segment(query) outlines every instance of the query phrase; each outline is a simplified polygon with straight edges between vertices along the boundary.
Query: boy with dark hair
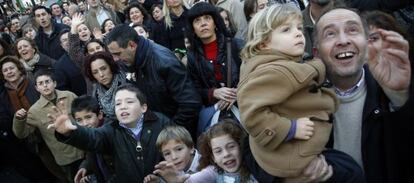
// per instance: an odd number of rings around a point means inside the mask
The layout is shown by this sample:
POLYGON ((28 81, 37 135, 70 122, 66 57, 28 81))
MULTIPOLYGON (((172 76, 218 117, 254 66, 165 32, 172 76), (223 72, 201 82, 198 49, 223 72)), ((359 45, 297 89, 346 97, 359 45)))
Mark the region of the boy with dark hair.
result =
MULTIPOLYGON (((87 152, 85 159, 80 166, 78 171, 75 177, 75 182, 84 182, 82 181, 91 182, 108 182, 111 178, 113 174, 112 160, 107 156, 105 156, 100 153, 87 152)), ((78 125, 91 128, 97 128, 103 125, 104 121, 103 114, 100 108, 98 101, 94 98, 90 96, 81 96, 73 100, 71 108, 71 115, 76 121, 78 125)))
POLYGON ((28 111, 21 109, 16 112, 13 121, 13 131, 18 138, 25 138, 38 129, 42 137, 51 151, 54 157, 56 162, 66 174, 68 181, 72 182, 77 169, 83 158, 83 152, 80 150, 68 145, 58 142, 54 135, 53 130, 48 130, 46 126, 50 123, 47 117, 48 113, 52 112, 52 108, 58 103, 69 107, 73 99, 77 97, 73 92, 55 90, 56 82, 49 70, 40 70, 35 75, 35 88, 41 95, 39 99, 32 105, 28 111))

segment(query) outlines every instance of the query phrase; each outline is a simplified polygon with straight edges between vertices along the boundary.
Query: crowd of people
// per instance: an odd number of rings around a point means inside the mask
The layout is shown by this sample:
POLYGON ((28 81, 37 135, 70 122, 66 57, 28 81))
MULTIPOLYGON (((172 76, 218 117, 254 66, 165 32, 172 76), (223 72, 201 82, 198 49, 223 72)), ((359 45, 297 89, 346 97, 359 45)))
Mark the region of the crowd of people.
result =
POLYGON ((193 0, 74 0, 54 2, 49 6, 35 5, 20 11, 9 9, 1 14, 0 30, 0 180, 7 182, 54 182, 75 183, 98 182, 195 183, 316 182, 360 182, 377 183, 412 182, 413 164, 414 105, 413 64, 413 22, 404 21, 412 17, 400 16, 414 5, 409 0, 399 0, 391 2, 372 0, 367 4, 354 0, 213 0, 208 2, 193 0))

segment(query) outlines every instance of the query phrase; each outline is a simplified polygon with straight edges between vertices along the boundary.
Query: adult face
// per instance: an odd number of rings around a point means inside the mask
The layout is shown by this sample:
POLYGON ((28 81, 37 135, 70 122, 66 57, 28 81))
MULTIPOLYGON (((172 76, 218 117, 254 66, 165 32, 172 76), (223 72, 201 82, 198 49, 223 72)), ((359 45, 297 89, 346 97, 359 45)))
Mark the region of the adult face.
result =
POLYGON ((51 25, 51 15, 44 9, 37 9, 35 12, 35 19, 36 21, 41 27, 45 28, 49 28, 51 25))
POLYGON ((181 6, 182 4, 182 0, 165 0, 168 2, 166 2, 168 7, 170 8, 175 7, 181 6))
POLYGON ((13 62, 7 62, 2 65, 2 73, 4 77, 4 80, 9 83, 14 83, 20 80, 23 75, 22 73, 13 62))
POLYGON ((36 87, 35 87, 38 92, 43 96, 47 98, 52 98, 53 94, 54 96, 54 91, 56 86, 56 82, 52 80, 53 79, 49 76, 43 75, 36 78, 36 87))
POLYGON ((86 109, 74 113, 74 115, 75 119, 80 126, 83 126, 91 128, 97 128, 99 125, 101 119, 103 118, 102 113, 98 114, 97 114, 92 111, 86 110, 86 109))
POLYGON ((176 168, 180 171, 185 171, 185 169, 191 165, 193 157, 191 152, 195 151, 193 147, 188 147, 187 145, 180 141, 174 140, 169 140, 166 144, 161 147, 161 151, 163 156, 166 161, 174 164, 176 168))
POLYGON ((99 6, 99 0, 89 0, 87 1, 90 7, 95 8, 99 6))
POLYGON ((161 21, 164 16, 164 15, 162 11, 159 7, 155 7, 152 13, 153 17, 155 21, 161 21))
POLYGON ((234 173, 239 171, 241 164, 241 158, 240 147, 238 143, 232 138, 228 135, 223 135, 218 137, 212 138, 210 142, 212 150, 214 161, 217 165, 225 171, 230 173, 234 173))
POLYGON ((63 3, 62 6, 64 10, 64 11, 68 12, 69 8, 69 4, 67 3, 63 3))
POLYGON ((135 54, 137 46, 135 42, 131 41, 129 41, 127 47, 125 48, 120 47, 116 41, 112 41, 108 46, 108 48, 111 53, 112 54, 115 61, 121 60, 124 61, 127 66, 131 66, 134 65, 135 59, 135 54))
POLYGON ((55 16, 61 16, 62 12, 62 10, 58 4, 56 4, 51 7, 52 11, 52 14, 55 16))
POLYGON ((106 21, 104 27, 105 33, 110 32, 115 26, 113 22, 114 21, 108 20, 110 21, 106 21))
POLYGON ((104 49, 99 43, 95 42, 91 42, 87 44, 87 51, 89 55, 91 55, 97 52, 101 51, 105 51, 104 49))
POLYGON ((378 28, 375 26, 370 26, 369 35, 369 40, 371 43, 376 49, 377 50, 382 50, 380 49, 382 46, 382 42, 383 42, 381 34, 379 34, 378 28))
POLYGON ((199 37, 202 42, 206 44, 216 40, 215 28, 216 28, 214 21, 211 15, 203 15, 194 19, 192 24, 197 37, 199 37))
POLYGON ((34 40, 35 36, 36 36, 36 32, 33 28, 29 28, 26 32, 24 36, 32 40, 34 40))
POLYGON ((134 27, 134 29, 137 33, 139 35, 145 38, 148 38, 148 34, 143 27, 139 26, 135 26, 137 27, 134 27))
POLYGON ((302 56, 304 52, 305 44, 305 39, 303 33, 303 23, 301 18, 295 18, 287 21, 272 31, 270 41, 266 44, 266 48, 272 49, 291 56, 302 56))
POLYGON ((108 88, 110 88, 112 83, 113 78, 113 74, 108 63, 105 60, 101 59, 97 59, 93 61, 92 61, 90 66, 91 68, 91 73, 98 83, 108 88))
POLYGON ((20 31, 20 20, 16 18, 15 18, 11 20, 11 29, 10 31, 14 33, 18 31, 19 29, 20 31))
POLYGON ((221 10, 220 15, 222 18, 224 22, 227 29, 231 28, 230 27, 230 23, 228 15, 226 11, 222 11, 221 10))
POLYGON ((125 125, 130 128, 135 127, 136 127, 137 120, 147 111, 147 105, 145 104, 141 104, 136 95, 136 93, 126 90, 121 90, 117 92, 116 91, 115 100, 115 110, 116 116, 119 122, 120 123, 125 125))
POLYGON ((132 23, 137 24, 141 24, 143 23, 143 19, 144 17, 142 13, 138 8, 134 7, 130 9, 129 14, 130 19, 132 23))
POLYGON ((66 16, 62 19, 62 23, 67 25, 70 26, 71 26, 71 21, 72 21, 70 17, 66 16))
POLYGON ((84 24, 80 24, 77 28, 78 33, 79 37, 80 40, 85 42, 89 40, 90 40, 91 36, 91 32, 88 27, 84 24))
POLYGON ((17 50, 20 58, 21 58, 26 61, 27 61, 31 60, 34 56, 36 51, 35 50, 29 42, 25 40, 20 40, 17 44, 17 50))
POLYGON ((364 32, 364 28, 360 16, 350 10, 342 9, 337 9, 329 12, 322 16, 317 24, 317 54, 324 62, 327 68, 328 77, 338 78, 359 77, 362 71, 362 67, 365 61, 367 45, 367 40, 364 32))
POLYGON ((63 49, 67 52, 68 52, 69 48, 69 42, 68 33, 64 33, 66 34, 62 34, 60 38, 60 44, 63 49))

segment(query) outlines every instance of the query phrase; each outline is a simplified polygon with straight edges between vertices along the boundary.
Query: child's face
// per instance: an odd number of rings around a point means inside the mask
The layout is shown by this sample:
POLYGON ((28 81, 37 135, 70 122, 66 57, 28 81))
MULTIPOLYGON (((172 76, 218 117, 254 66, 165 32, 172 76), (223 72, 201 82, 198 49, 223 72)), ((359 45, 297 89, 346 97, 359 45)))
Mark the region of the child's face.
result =
POLYGON ((56 82, 52 80, 51 76, 43 75, 36 78, 36 87, 35 87, 38 92, 43 96, 47 98, 48 98, 54 95, 55 88, 56 86, 56 82))
POLYGON ((97 114, 91 111, 89 111, 85 109, 86 110, 78 111, 80 112, 75 112, 74 115, 75 119, 80 126, 84 126, 90 128, 97 128, 99 125, 100 120, 103 118, 102 114, 97 114))
POLYGON ((238 143, 229 135, 223 135, 221 136, 210 139, 212 140, 210 141, 214 159, 214 162, 225 171, 230 173, 234 173, 239 171, 241 164, 241 158, 240 147, 238 143))
POLYGON ((187 145, 180 141, 174 140, 169 140, 168 142, 161 147, 161 151, 165 160, 174 164, 178 170, 183 171, 185 170, 191 165, 193 157, 191 154, 194 150, 194 148, 192 147, 188 147, 187 145))
POLYGON ((147 105, 145 104, 141 105, 141 104, 137 97, 135 93, 127 90, 121 90, 116 93, 115 98, 115 110, 116 116, 119 121, 119 123, 123 124, 130 128, 136 127, 136 122, 147 109, 147 105))
POLYGON ((289 20, 272 31, 270 41, 266 44, 265 48, 275 50, 291 56, 302 56, 304 52, 305 44, 305 39, 303 33, 303 24, 302 20, 298 18, 293 19, 289 20))

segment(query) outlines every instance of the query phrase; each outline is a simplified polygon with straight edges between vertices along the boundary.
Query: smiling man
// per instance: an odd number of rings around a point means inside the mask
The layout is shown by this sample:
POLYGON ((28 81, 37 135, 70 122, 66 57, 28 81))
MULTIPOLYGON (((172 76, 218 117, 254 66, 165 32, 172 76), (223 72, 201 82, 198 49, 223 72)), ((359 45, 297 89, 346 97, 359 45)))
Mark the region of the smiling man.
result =
POLYGON ((48 56, 56 60, 57 60, 64 54, 64 50, 60 47, 59 34, 63 29, 69 29, 69 27, 63 24, 53 22, 51 13, 49 9, 43 6, 37 6, 33 8, 33 15, 35 18, 36 23, 40 26, 38 33, 35 38, 36 44, 38 47, 39 51, 48 56))
POLYGON ((402 36, 395 32, 383 30, 377 31, 385 42, 379 47, 374 47, 368 40, 366 23, 362 21, 358 13, 348 9, 338 8, 329 11, 321 16, 315 25, 315 39, 317 52, 316 56, 320 57, 326 65, 327 71, 327 78, 334 86, 341 104, 334 116, 333 147, 347 153, 353 157, 364 170, 367 182, 409 182, 409 173, 414 170, 405 167, 411 167, 413 161, 406 147, 413 146, 412 135, 414 130, 412 122, 414 118, 412 111, 413 107, 413 96, 410 63, 408 56, 409 44, 402 36))

